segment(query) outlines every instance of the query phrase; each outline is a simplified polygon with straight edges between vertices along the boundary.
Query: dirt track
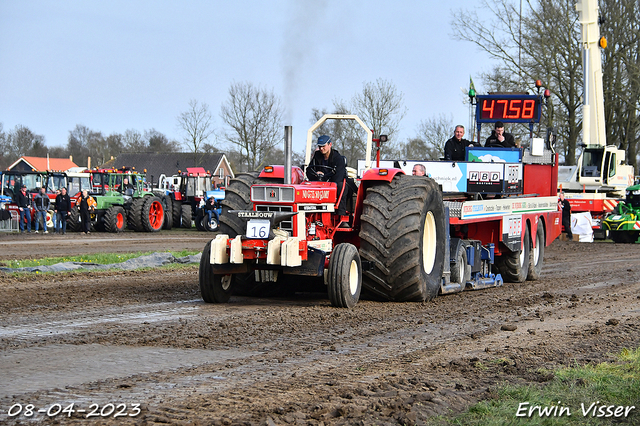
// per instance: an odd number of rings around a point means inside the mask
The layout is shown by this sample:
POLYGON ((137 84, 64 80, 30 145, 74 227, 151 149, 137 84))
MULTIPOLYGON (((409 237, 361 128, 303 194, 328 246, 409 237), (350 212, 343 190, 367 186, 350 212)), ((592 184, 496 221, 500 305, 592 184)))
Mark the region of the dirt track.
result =
MULTIPOLYGON (((0 422, 29 422, 23 414, 8 418, 7 413, 12 406, 31 404, 45 412, 33 414, 32 422, 86 423, 87 413, 75 413, 71 419, 62 414, 48 418, 45 410, 75 404, 74 408, 90 410, 91 403, 108 413, 112 404, 124 414, 136 414, 134 404, 140 404, 140 414, 127 417, 105 416, 101 422, 119 424, 364 424, 422 424, 435 414, 454 412, 491 395, 493 386, 504 381, 543 383, 551 378, 542 368, 604 361, 625 347, 638 347, 640 340, 640 245, 588 244, 555 241, 547 250, 542 280, 441 297, 430 303, 380 303, 362 300, 352 311, 331 308, 325 297, 305 295, 287 299, 258 299, 234 297, 226 305, 206 305, 200 299, 197 284, 197 268, 166 271, 73 273, 60 276, 29 276, 19 279, 1 275, 0 372, 0 422)), ((79 250, 138 251, 202 247, 209 236, 196 232, 173 231, 154 235, 127 233, 122 238, 97 234, 68 237, 89 242, 79 250)), ((14 244, 39 240, 53 236, 1 236, 0 259, 22 257, 30 244, 14 244)), ((59 255, 78 245, 59 246, 52 250, 59 255)), ((639 424, 637 410, 627 422, 639 424)))

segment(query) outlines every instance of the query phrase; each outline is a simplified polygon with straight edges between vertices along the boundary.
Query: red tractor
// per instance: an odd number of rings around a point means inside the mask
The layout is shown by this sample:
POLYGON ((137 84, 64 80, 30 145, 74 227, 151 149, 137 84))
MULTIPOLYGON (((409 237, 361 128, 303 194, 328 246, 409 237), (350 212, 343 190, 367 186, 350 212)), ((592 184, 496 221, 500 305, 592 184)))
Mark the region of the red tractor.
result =
MULTIPOLYGON (((220 220, 220 233, 204 247, 200 263, 199 283, 203 301, 211 303, 227 302, 232 294, 261 295, 293 283, 300 290, 316 284, 323 285, 333 306, 350 308, 356 305, 363 290, 371 299, 399 301, 427 301, 439 294, 502 285, 503 277, 514 282, 539 278, 545 246, 560 234, 560 215, 556 205, 557 155, 549 153, 548 159, 536 159, 535 164, 519 164, 460 162, 433 162, 427 166, 442 170, 447 175, 434 178, 407 175, 399 168, 366 168, 356 183, 356 192, 338 193, 336 183, 306 181, 302 169, 290 165, 290 154, 285 157, 285 166, 267 166, 262 172, 238 175, 227 187, 220 220), (497 179, 494 186, 477 186, 473 178, 479 173, 497 179), (462 188, 443 194, 442 185, 456 178, 462 188), (348 197, 347 214, 338 216, 335 212, 341 197, 348 197), (523 172, 532 185, 523 184, 523 172), (491 270, 495 262, 499 267, 499 274, 491 270), (515 180, 518 184, 505 185, 515 180)), ((366 164, 371 166, 372 134, 356 115, 324 115, 307 133, 306 164, 310 162, 313 132, 328 119, 356 120, 367 132, 366 164)), ((290 153, 290 127, 285 132, 285 150, 290 153)), ((491 155, 500 155, 494 148, 491 155)))

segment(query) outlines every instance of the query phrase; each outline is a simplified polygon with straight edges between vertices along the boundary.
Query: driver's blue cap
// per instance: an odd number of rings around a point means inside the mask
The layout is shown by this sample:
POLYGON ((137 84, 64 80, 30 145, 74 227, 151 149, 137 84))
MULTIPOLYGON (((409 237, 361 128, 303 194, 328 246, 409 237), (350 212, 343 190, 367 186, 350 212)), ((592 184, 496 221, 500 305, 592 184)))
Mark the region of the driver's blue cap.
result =
POLYGON ((331 143, 331 139, 330 137, 326 135, 323 135, 318 138, 317 143, 318 146, 323 146, 328 143, 331 143))

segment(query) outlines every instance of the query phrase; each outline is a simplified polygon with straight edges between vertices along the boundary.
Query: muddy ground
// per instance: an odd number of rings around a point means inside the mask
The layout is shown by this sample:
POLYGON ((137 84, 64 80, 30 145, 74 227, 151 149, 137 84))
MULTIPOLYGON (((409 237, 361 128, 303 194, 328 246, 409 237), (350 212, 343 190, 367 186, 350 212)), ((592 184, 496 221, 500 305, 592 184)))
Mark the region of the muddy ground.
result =
MULTIPOLYGON (((323 295, 299 295, 289 298, 265 299, 234 297, 225 305, 204 304, 199 297, 197 267, 137 272, 99 272, 50 275, 0 276, 0 423, 86 424, 89 420, 103 424, 346 425, 424 424, 437 415, 457 413, 477 401, 491 397, 497 385, 506 382, 543 384, 553 377, 547 370, 561 366, 609 361, 623 348, 637 348, 640 343, 640 246, 556 241, 547 249, 542 280, 440 297, 429 303, 381 303, 363 300, 352 310, 334 309, 323 295), (69 419, 66 413, 53 414, 73 404, 75 412, 69 419), (33 404, 34 415, 26 416, 27 404, 33 404)), ((36 249, 47 255, 73 254, 91 251, 137 251, 202 248, 209 235, 193 231, 172 231, 153 234, 38 236, 0 236, 0 259, 28 257, 36 249)), ((626 422, 638 424, 640 417, 636 411, 626 422)))

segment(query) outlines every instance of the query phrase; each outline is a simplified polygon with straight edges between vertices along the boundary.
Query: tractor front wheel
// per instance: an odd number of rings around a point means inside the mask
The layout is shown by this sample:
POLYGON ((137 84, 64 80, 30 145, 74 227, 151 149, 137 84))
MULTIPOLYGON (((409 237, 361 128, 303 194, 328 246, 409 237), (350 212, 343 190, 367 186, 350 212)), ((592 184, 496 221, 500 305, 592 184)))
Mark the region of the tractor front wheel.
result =
POLYGON ((213 273, 210 262, 211 240, 205 246, 201 258, 199 268, 199 284, 202 297, 206 303, 227 303, 230 297, 232 289, 231 285, 233 281, 233 275, 221 275, 213 273))
POLYGON ((332 306, 342 308, 353 308, 357 303, 360 296, 362 284, 362 269, 360 257, 357 249, 354 245, 347 243, 343 243, 337 245, 331 254, 328 271, 328 293, 332 306))
POLYGON ((111 206, 107 211, 104 216, 104 228, 106 232, 116 233, 123 232, 126 227, 126 216, 124 208, 120 206, 111 206))
POLYGON ((213 215, 212 214, 212 218, 209 222, 208 218, 208 214, 203 217, 203 222, 204 230, 210 232, 215 232, 217 231, 219 226, 218 219, 213 215))

